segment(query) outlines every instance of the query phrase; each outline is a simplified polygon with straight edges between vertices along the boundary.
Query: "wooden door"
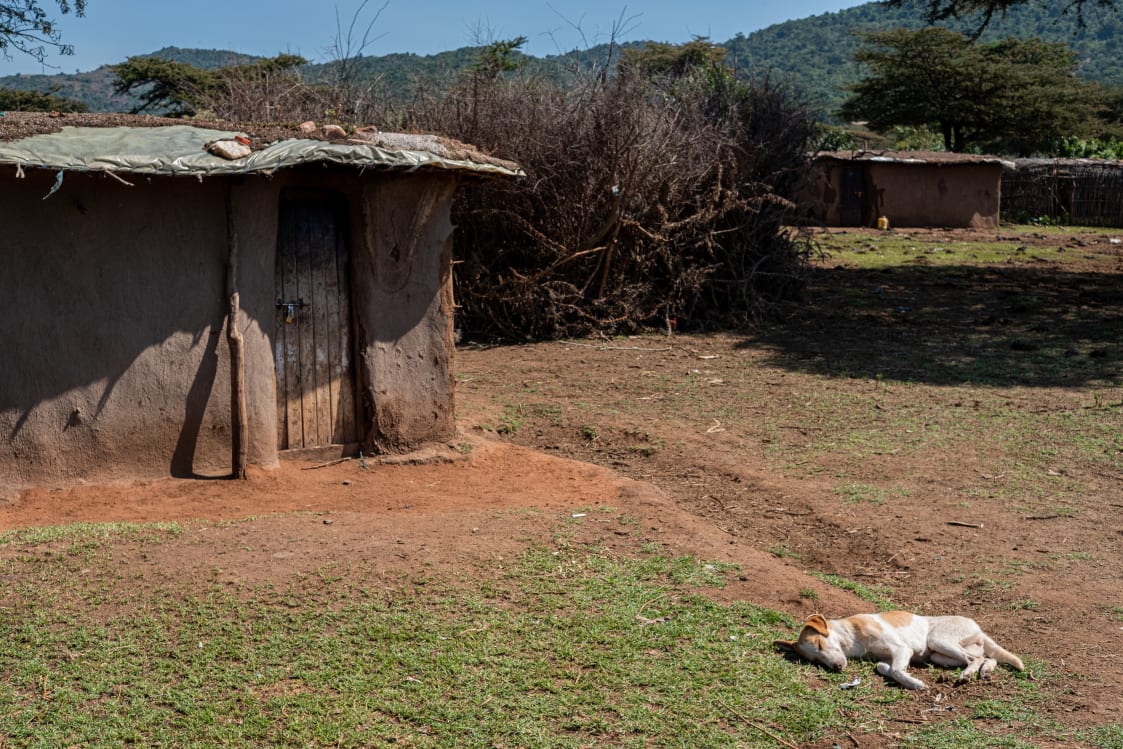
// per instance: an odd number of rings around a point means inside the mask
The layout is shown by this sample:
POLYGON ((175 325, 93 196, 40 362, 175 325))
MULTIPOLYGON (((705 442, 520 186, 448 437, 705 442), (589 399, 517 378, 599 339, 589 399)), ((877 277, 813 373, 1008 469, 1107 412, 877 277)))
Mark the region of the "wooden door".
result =
POLYGON ((357 442, 354 386, 352 324, 345 206, 330 193, 290 192, 282 194, 279 211, 275 280, 276 296, 275 337, 278 419, 278 449, 287 450, 357 442))

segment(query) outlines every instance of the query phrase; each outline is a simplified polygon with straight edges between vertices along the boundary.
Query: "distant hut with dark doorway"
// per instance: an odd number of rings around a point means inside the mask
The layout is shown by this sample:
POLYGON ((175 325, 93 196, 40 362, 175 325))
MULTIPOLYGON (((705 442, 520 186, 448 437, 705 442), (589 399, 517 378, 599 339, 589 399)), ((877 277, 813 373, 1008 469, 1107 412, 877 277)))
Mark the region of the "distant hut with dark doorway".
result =
POLYGON ((813 157, 800 193, 800 203, 807 218, 826 226, 876 226, 879 218, 886 217, 890 226, 996 228, 999 222, 1003 167, 1004 161, 998 157, 935 152, 855 151, 851 152, 819 152, 813 157))

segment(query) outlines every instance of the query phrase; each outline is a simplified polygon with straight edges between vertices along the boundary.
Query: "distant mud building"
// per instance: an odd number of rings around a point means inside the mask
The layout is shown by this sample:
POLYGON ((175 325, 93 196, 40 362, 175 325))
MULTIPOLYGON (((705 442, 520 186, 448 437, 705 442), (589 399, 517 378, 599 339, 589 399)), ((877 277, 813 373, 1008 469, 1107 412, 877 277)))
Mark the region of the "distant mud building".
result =
POLYGON ((996 157, 932 152, 855 151, 851 152, 819 152, 813 158, 798 196, 805 218, 825 226, 876 226, 879 218, 886 218, 890 226, 996 228, 999 223, 1002 192, 1003 160, 996 157))

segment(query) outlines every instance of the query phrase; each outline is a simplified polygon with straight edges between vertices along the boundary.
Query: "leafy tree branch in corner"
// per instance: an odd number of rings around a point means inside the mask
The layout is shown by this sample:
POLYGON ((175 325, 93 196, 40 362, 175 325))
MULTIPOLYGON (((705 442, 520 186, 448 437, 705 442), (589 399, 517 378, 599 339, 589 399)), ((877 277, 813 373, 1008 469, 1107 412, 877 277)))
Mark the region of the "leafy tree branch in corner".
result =
MULTIPOLYGON (((29 55, 41 63, 45 62, 51 48, 64 55, 74 54, 72 46, 62 42, 62 36, 49 12, 43 8, 38 0, 10 0, 0 3, 0 56, 10 60, 10 49, 29 55)), ((86 0, 55 0, 62 14, 73 13, 77 16, 84 16, 86 0)))
MULTIPOLYGON (((996 16, 1003 16, 1012 7, 1038 3, 1040 0, 882 0, 887 7, 896 8, 904 6, 919 5, 923 7, 927 15, 927 20, 931 24, 950 19, 959 19, 975 16, 979 17, 979 25, 972 37, 977 38, 996 16)), ((1069 0, 1066 11, 1073 10, 1082 21, 1084 9, 1094 6, 1104 9, 1112 9, 1120 5, 1120 0, 1069 0)))

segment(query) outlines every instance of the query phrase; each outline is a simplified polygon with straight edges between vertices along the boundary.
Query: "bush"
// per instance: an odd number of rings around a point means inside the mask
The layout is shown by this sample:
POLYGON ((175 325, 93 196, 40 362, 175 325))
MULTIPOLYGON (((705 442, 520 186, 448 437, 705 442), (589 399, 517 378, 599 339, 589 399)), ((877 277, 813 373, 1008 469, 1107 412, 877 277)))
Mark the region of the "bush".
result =
POLYGON ((87 108, 85 104, 79 101, 68 99, 54 95, 55 92, 47 93, 37 91, 0 88, 0 112, 7 111, 42 112, 86 112, 87 108))
POLYGON ((575 73, 564 86, 541 78, 474 71, 443 96, 414 103, 409 126, 450 135, 520 163, 528 175, 521 181, 476 184, 463 191, 455 212, 458 226, 456 284, 460 325, 470 334, 522 340, 633 331, 647 327, 741 325, 760 315, 770 301, 799 293, 808 248, 783 233, 789 194, 814 132, 813 118, 790 93, 763 79, 747 84, 735 80, 721 67, 709 61, 672 75, 657 75, 638 63, 575 73))

